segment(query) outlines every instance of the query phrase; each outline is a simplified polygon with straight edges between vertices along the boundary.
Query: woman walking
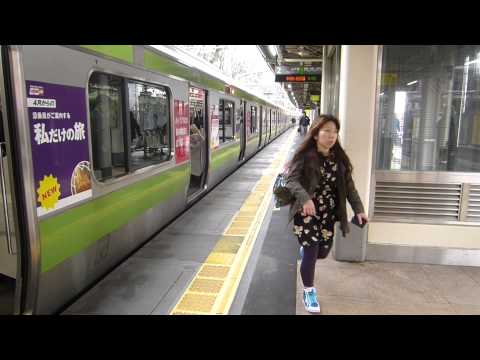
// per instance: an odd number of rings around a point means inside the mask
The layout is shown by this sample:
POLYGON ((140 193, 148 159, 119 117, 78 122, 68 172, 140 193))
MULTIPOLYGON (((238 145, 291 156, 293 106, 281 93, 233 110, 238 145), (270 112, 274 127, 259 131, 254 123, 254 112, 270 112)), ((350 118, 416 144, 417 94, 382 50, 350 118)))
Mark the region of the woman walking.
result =
POLYGON ((320 307, 314 285, 315 264, 317 259, 323 259, 327 257, 332 247, 334 234, 334 225, 336 221, 340 221, 340 227, 344 237, 349 231, 346 209, 347 198, 360 223, 369 221, 360 198, 355 187, 352 177, 353 168, 349 159, 338 140, 338 134, 340 127, 339 120, 331 115, 320 115, 312 125, 305 139, 296 152, 291 162, 290 169, 286 181, 286 186, 296 198, 290 209, 290 219, 294 219, 294 232, 301 247, 300 252, 302 259, 300 270, 302 281, 304 286, 303 299, 306 310, 310 312, 320 312, 320 307))

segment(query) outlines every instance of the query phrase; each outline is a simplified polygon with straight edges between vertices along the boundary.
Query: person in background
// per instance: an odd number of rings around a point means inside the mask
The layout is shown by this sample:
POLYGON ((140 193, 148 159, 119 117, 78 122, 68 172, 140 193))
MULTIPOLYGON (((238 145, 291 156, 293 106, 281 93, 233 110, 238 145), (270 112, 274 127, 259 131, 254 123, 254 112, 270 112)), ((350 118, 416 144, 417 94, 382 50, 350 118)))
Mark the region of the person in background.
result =
POLYGON ((326 258, 332 247, 334 235, 334 225, 336 221, 340 221, 340 227, 344 237, 349 231, 346 207, 346 200, 348 200, 360 224, 368 221, 362 202, 355 187, 352 177, 353 168, 349 158, 338 141, 338 134, 340 127, 339 120, 331 115, 320 115, 313 124, 302 144, 298 147, 291 161, 286 179, 286 186, 291 192, 295 199, 290 208, 289 219, 294 221, 294 232, 300 245, 301 264, 300 273, 304 287, 303 300, 306 310, 310 312, 321 312, 314 283, 315 268, 316 260, 326 258))
POLYGON ((310 118, 307 116, 305 111, 303 111, 303 114, 299 121, 299 123, 301 131, 301 135, 305 135, 307 132, 308 127, 310 124, 310 118))

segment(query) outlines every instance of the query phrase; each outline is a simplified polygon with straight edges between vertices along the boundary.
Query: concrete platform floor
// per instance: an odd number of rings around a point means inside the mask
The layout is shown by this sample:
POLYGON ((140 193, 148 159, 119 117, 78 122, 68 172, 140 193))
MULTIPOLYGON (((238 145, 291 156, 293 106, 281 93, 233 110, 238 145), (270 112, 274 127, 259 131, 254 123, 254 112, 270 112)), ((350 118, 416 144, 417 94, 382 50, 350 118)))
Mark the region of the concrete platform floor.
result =
MULTIPOLYGON (((232 218, 240 208, 256 184, 267 171, 279 151, 285 144, 294 129, 288 131, 263 149, 180 216, 101 280, 66 309, 62 314, 69 315, 105 315, 109 314, 130 315, 167 315, 178 301, 205 260, 223 235, 232 218)), ((291 279, 291 313, 295 307, 295 275, 294 267, 291 279)), ((241 303, 239 303, 237 313, 241 312, 241 303)))
MULTIPOLYGON (((327 259, 316 261, 315 283, 321 308, 321 315, 455 315, 480 314, 480 267, 431 265, 400 263, 368 262, 360 263, 341 262, 334 260, 330 254, 327 259)), ((296 315, 302 315, 309 314, 304 308, 302 301, 302 293, 303 287, 299 273, 300 265, 300 260, 297 267, 297 290, 296 315)))

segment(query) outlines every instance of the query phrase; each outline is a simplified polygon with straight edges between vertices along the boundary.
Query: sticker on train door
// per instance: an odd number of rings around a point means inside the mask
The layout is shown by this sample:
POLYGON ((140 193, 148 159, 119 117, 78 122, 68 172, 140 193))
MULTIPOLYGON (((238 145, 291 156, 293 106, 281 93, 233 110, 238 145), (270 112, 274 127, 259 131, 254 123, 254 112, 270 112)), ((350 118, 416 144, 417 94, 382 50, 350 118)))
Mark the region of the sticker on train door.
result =
POLYGON ((89 156, 89 145, 87 133, 87 121, 85 88, 32 81, 26 81, 28 116, 30 125, 32 158, 34 174, 35 190, 37 197, 37 215, 40 216, 84 200, 92 196, 91 184, 91 172, 89 156))
POLYGON ((251 111, 247 111, 246 114, 246 134, 249 135, 252 133, 251 130, 251 111))
POLYGON ((174 113, 175 135, 175 155, 176 163, 178 164, 189 160, 190 156, 189 116, 188 115, 189 111, 188 107, 188 103, 182 101, 174 100, 174 113))
POLYGON ((217 105, 212 105, 211 108, 210 112, 211 126, 211 148, 214 149, 218 147, 219 145, 219 135, 220 137, 219 130, 219 106, 217 105))

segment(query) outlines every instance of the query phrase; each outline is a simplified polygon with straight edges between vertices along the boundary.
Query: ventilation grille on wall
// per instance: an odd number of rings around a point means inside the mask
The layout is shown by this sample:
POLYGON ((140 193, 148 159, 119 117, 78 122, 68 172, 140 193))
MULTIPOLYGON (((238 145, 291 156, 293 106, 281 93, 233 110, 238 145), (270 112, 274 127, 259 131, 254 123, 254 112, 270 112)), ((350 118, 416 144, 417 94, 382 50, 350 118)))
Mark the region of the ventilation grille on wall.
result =
MULTIPOLYGON (((419 183, 377 182, 376 186, 374 206, 374 216, 379 217, 411 219, 428 219, 448 221, 458 221, 459 217, 462 186, 461 184, 439 184, 419 183)), ((478 196, 476 205, 480 206, 480 195, 478 196)), ((479 206, 475 209, 480 210, 479 206)), ((480 194, 480 190, 476 193, 480 194)))
POLYGON ((470 187, 468 206, 467 221, 469 221, 480 222, 480 184, 471 184, 470 187))

